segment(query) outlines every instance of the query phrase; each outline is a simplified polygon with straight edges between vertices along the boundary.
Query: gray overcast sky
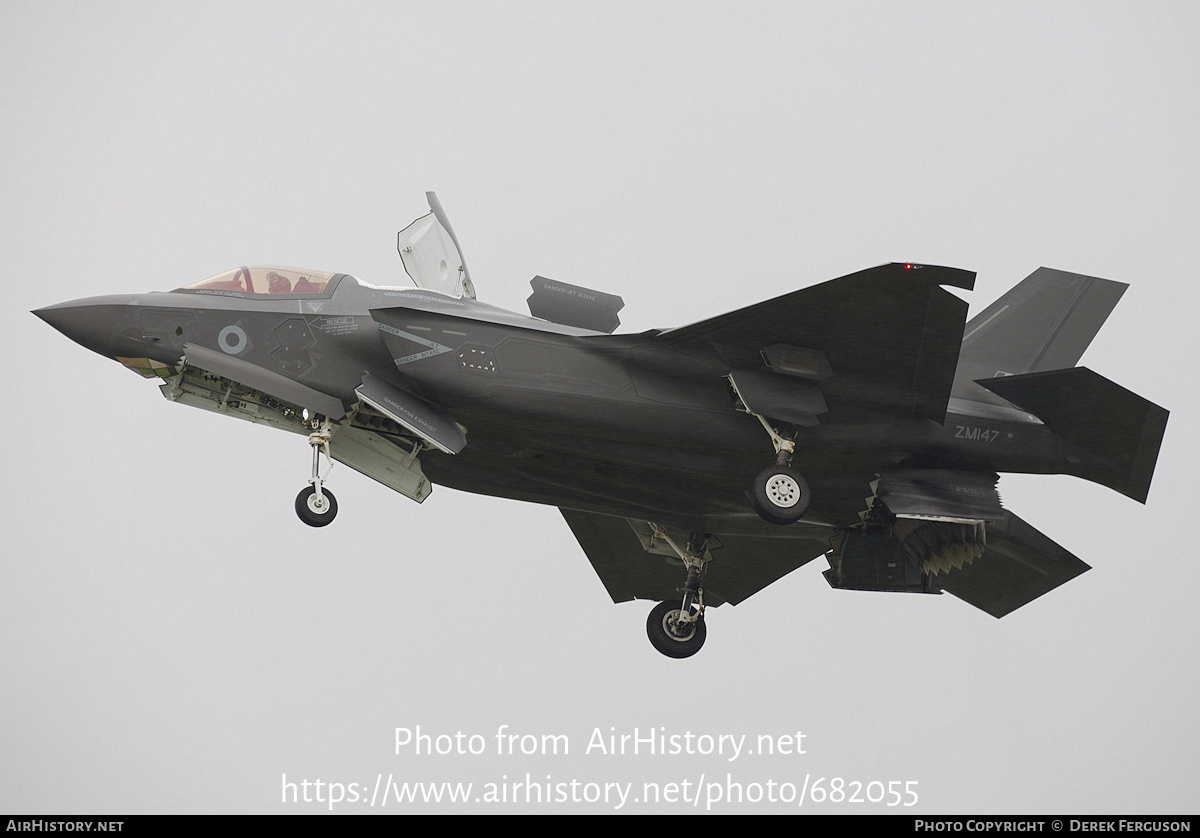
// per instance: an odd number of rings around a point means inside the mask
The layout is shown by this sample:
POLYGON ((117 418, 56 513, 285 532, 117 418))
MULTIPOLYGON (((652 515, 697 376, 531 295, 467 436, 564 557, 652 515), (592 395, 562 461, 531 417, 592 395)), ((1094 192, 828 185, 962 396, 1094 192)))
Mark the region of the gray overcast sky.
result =
MULTIPOLYGON (((568 783, 707 782, 766 783, 915 781, 918 813, 1195 813, 1197 809, 1197 544, 1196 244, 1200 237, 1200 8, 1194 3, 337 3, 28 3, 0 3, 0 208, 7 296, 0 347, 8 483, 0 582, 0 812, 324 812, 325 804, 283 804, 284 782, 454 781, 568 783), (167 403, 149 383, 55 334, 28 310, 81 296, 174 288, 244 263, 273 263, 349 272, 375 284, 401 281, 394 232, 425 211, 424 190, 437 191, 454 224, 481 299, 521 312, 535 273, 624 296, 623 332, 680 325, 877 264, 906 259, 978 270, 973 313, 1041 264, 1132 285, 1082 363, 1173 411, 1147 506, 1070 477, 1003 477, 1004 503, 1095 569, 999 622, 955 599, 830 591, 815 561, 737 607, 710 611, 708 645, 695 659, 667 661, 645 641, 646 602, 613 605, 556 510, 438 490, 420 507, 341 465, 330 476, 342 511, 326 530, 304 528, 291 509, 310 467, 304 439, 167 403), (630 732, 804 737, 804 755, 614 755, 584 752, 594 730, 630 732), (481 755, 395 754, 395 727, 487 737, 481 755), (493 735, 501 724, 518 734, 565 734, 570 755, 497 755, 493 735)), ((603 812, 603 803, 430 805, 424 811, 603 812)), ((887 806, 843 802, 800 811, 888 812, 887 806)), ((687 811, 690 805, 629 803, 623 811, 687 811)), ((765 800, 719 811, 797 811, 765 800)))

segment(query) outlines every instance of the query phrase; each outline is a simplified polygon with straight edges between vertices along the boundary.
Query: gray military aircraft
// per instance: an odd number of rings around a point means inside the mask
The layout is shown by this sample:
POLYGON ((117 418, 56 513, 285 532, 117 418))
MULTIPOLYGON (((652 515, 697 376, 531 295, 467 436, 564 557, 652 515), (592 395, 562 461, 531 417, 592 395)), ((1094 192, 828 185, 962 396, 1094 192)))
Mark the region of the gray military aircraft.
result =
POLYGON ((161 383, 167 399, 305 435, 312 448, 312 477, 294 502, 299 518, 313 527, 330 524, 338 507, 324 480, 335 459, 420 503, 437 483, 466 491, 557 506, 614 601, 654 600, 646 629, 654 647, 671 658, 692 656, 706 639, 706 607, 739 602, 810 560, 826 556, 828 584, 839 589, 952 594, 999 618, 1087 570, 1089 566, 1001 506, 997 472, 1070 474, 1145 502, 1169 413, 1076 363, 1128 286, 1041 267, 967 323, 967 304, 942 286, 971 290, 975 275, 965 270, 909 263, 884 264, 680 328, 615 335, 621 298, 536 276, 527 316, 478 302, 454 232, 434 194, 426 194, 432 211, 399 233, 400 259, 416 287, 373 286, 350 275, 267 266, 244 266, 170 292, 95 297, 42 308, 34 313, 78 343, 161 383))

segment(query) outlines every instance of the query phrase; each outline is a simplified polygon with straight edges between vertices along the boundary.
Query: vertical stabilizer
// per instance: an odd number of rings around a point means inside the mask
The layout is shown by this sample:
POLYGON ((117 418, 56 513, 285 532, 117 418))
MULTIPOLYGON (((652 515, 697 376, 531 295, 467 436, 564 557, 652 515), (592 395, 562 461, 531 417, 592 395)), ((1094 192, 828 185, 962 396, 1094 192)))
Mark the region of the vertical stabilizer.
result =
POLYGON ((995 397, 973 382, 977 380, 1074 367, 1127 288, 1127 284, 1041 267, 966 324, 952 395, 979 401, 994 401, 995 397))

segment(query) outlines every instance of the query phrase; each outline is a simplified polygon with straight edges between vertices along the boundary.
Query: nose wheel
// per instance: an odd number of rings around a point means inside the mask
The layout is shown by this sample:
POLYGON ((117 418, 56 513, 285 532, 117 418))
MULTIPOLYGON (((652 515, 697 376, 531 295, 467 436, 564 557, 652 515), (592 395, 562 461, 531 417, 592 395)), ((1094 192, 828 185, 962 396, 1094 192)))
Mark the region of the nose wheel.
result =
POLYGON ((337 504, 334 495, 328 489, 322 489, 319 495, 316 486, 308 486, 299 493, 295 502, 295 509, 297 514, 304 523, 314 527, 324 526, 332 522, 337 512, 337 504))
POLYGON ((329 447, 331 432, 328 420, 323 420, 319 425, 314 421, 312 427, 316 428, 309 436, 309 443, 313 448, 312 476, 309 481, 310 485, 301 491, 296 498, 295 509, 300 520, 311 527, 322 527, 332 522, 337 512, 337 504, 334 495, 322 487, 332 465, 329 447), (323 452, 328 464, 323 475, 320 471, 320 457, 323 452))

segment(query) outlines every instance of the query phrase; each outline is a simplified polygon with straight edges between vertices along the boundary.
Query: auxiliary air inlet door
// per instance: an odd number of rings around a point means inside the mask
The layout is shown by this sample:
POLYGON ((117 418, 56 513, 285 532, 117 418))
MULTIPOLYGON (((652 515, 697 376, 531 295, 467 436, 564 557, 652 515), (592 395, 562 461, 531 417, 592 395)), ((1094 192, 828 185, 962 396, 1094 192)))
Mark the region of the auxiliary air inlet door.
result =
POLYGON ((374 376, 366 373, 355 393, 366 403, 443 452, 456 455, 466 444, 465 435, 449 415, 437 407, 374 376))
POLYGON ((526 300, 531 314, 535 317, 556 323, 611 334, 620 324, 617 314, 624 306, 622 298, 617 296, 537 276, 530 281, 534 293, 526 300))

